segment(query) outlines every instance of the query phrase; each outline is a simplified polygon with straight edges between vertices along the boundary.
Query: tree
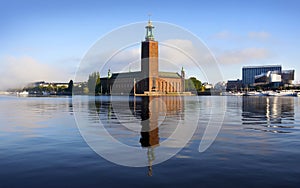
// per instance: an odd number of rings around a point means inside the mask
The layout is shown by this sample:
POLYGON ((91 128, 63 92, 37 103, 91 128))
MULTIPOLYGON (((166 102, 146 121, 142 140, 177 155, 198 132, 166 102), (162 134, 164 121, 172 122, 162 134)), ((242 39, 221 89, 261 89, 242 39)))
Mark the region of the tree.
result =
POLYGON ((87 83, 88 89, 90 94, 94 94, 93 93, 97 95, 98 94, 99 94, 101 89, 100 76, 99 72, 93 72, 93 73, 89 75, 88 81, 87 83))
POLYGON ((203 90, 203 87, 201 81, 200 81, 194 77, 190 77, 190 78, 185 80, 185 90, 188 91, 193 92, 191 91, 198 92, 203 90))
POLYGON ((68 92, 72 92, 73 88, 73 80, 70 80, 68 84, 67 92, 68 90, 68 92))
POLYGON ((100 75, 98 75, 96 80, 95 89, 95 93, 97 94, 101 93, 101 84, 100 75))

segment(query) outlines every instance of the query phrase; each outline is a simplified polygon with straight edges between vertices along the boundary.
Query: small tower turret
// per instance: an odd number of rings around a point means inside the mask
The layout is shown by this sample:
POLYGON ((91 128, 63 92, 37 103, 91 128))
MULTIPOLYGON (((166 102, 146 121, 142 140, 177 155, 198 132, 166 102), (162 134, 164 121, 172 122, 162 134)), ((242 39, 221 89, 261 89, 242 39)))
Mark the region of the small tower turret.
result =
POLYGON ((181 83, 182 89, 181 87, 181 92, 185 92, 185 72, 183 67, 182 66, 181 73, 181 83))
POLYGON ((111 71, 112 70, 108 69, 108 78, 111 78, 112 74, 111 75, 111 71))
POLYGON ((148 41, 154 41, 155 39, 154 38, 153 31, 154 25, 153 27, 152 23, 150 19, 148 21, 148 25, 144 28, 146 28, 146 33, 145 40, 148 41))
POLYGON ((185 72, 183 67, 182 66, 181 73, 181 78, 183 78, 184 80, 185 76, 185 72))

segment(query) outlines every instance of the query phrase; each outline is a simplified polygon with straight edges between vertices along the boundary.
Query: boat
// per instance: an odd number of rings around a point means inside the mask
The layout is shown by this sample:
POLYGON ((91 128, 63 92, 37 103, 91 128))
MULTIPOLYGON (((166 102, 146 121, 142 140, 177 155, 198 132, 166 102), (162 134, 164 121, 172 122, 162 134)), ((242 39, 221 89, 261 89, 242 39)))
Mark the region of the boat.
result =
POLYGON ((279 96, 279 92, 273 91, 268 91, 267 96, 279 96))
POLYGON ((297 92, 296 92, 292 90, 284 90, 280 91, 270 91, 268 92, 268 96, 297 96, 297 92))
POLYGON ((251 91, 244 93, 244 96, 267 96, 267 93, 262 91, 251 91))
POLYGON ((50 92, 44 91, 42 91, 42 96, 49 96, 50 94, 50 92))
POLYGON ((24 97, 29 95, 29 92, 27 91, 23 91, 21 92, 17 92, 17 96, 21 96, 24 97))
POLYGON ((245 94, 241 92, 234 92, 228 91, 230 92, 222 92, 221 95, 226 96, 242 96, 245 94))

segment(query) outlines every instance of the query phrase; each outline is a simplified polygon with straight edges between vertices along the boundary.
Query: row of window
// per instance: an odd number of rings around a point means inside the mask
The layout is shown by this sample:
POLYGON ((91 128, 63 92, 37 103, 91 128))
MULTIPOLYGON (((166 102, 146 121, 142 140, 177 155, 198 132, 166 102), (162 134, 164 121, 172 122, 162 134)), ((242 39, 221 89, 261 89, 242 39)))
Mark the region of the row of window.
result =
POLYGON ((158 88, 157 86, 158 91, 165 92, 180 92, 181 90, 181 83, 179 82, 168 82, 160 81, 162 82, 158 82, 158 88))
MULTIPOLYGON (((165 92, 180 92, 182 91, 181 87, 182 88, 181 82, 172 82, 162 81, 158 81, 155 89, 156 91, 165 92)), ((123 89, 132 89, 133 87, 133 83, 123 82, 125 83, 119 82, 113 84, 113 88, 118 90, 123 89)), ((139 85, 138 82, 136 87, 139 88, 139 85)))

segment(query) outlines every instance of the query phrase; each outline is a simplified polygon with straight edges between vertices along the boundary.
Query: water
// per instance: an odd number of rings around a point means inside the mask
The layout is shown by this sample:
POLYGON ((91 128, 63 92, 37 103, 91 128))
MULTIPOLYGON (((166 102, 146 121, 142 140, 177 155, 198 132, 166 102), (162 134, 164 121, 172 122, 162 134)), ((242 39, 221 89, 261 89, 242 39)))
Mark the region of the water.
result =
MULTIPOLYGON (((20 98, 12 96, 0 96, 0 187, 132 187, 197 187, 297 187, 300 182, 300 112, 300 100, 296 97, 208 97, 166 98, 159 101, 148 98, 141 98, 131 99, 128 103, 128 97, 92 97, 82 96, 59 98, 54 97, 44 98, 20 98), (149 167, 126 167, 114 164, 104 159, 88 146, 81 135, 75 121, 75 115, 85 119, 89 123, 83 128, 97 136, 97 124, 101 121, 104 125, 106 130, 119 141, 131 146, 144 149, 154 148, 154 152, 164 147, 163 142, 177 129, 176 122, 182 119, 186 120, 196 117, 199 121, 194 135, 184 148, 172 158, 162 163, 152 166, 152 170, 149 175, 149 167), (223 116, 220 109, 225 109, 225 114, 220 131, 212 145, 204 152, 198 152, 200 143, 209 120, 215 120, 223 116), (220 108, 223 101, 226 108, 220 108), (145 122, 137 126, 135 122, 145 122), (151 118, 149 122, 143 121, 151 118)), ((102 146, 112 149, 109 144, 103 141, 102 146)), ((145 161, 149 161, 145 154, 145 161)), ((150 162, 155 164, 156 159, 150 162)))

